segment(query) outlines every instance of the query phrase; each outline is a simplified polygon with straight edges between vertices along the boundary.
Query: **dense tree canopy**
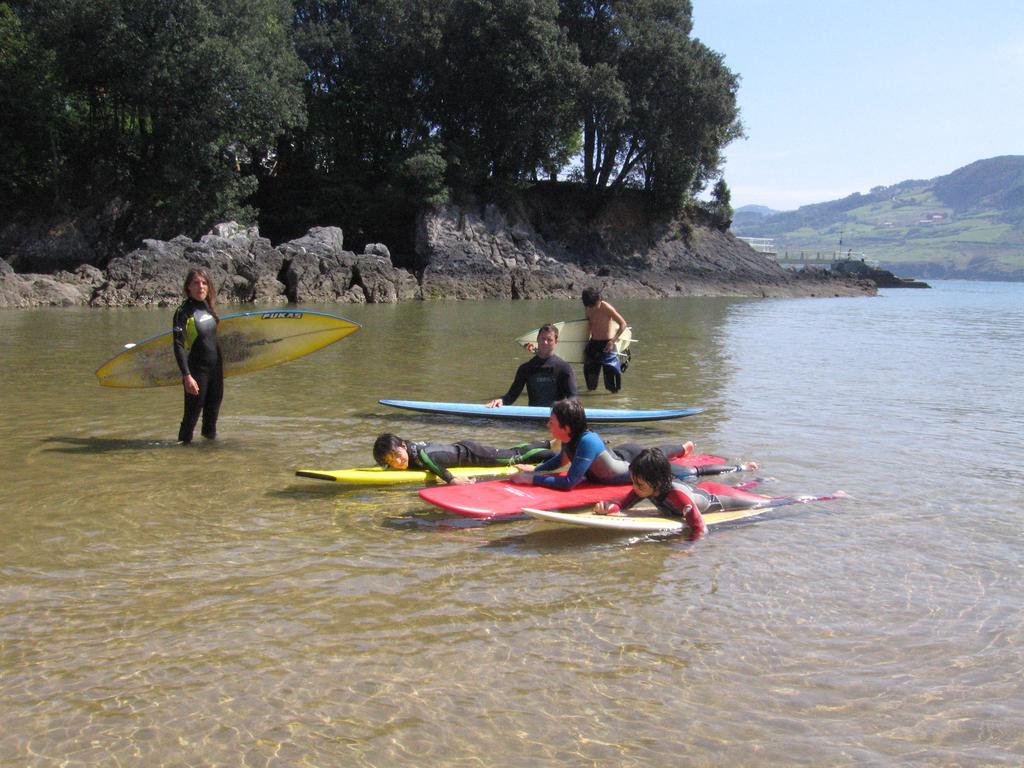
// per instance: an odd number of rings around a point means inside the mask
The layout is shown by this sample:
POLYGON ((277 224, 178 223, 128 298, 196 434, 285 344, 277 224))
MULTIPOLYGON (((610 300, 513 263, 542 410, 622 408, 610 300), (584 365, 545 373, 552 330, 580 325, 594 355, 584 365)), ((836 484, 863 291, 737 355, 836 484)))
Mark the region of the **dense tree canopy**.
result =
POLYGON ((33 206, 42 202, 58 176, 62 160, 58 148, 68 123, 61 109, 60 91, 55 83, 55 57, 52 51, 46 50, 31 31, 26 30, 20 19, 7 4, 0 4, 0 112, 5 116, 0 122, 0 204, 4 210, 12 210, 20 205, 33 206))
POLYGON ((720 175, 722 148, 741 133, 736 104, 737 79, 716 53, 691 37, 691 0, 292 0, 29 0, 0 4, 0 109, 13 116, 0 135, 4 171, 0 184, 0 205, 9 215, 27 209, 29 199, 57 208, 120 199, 152 236, 196 231, 221 217, 260 218, 271 234, 292 235, 314 224, 340 224, 358 242, 407 226, 418 206, 547 178, 574 177, 595 192, 627 186, 645 190, 655 210, 672 214, 720 175))
MULTIPOLYGON (((283 0, 32 0, 6 5, 21 28, 11 25, 29 50, 13 63, 17 79, 36 79, 39 107, 28 120, 7 124, 2 145, 29 158, 39 158, 38 133, 49 136, 52 149, 48 179, 37 178, 31 189, 20 183, 11 192, 48 192, 56 206, 73 206, 84 201, 119 198, 137 209, 135 215, 153 228, 152 234, 174 234, 234 213, 256 187, 250 166, 268 158, 282 129, 303 121, 302 65, 291 48, 291 6, 283 0)), ((19 107, 19 94, 4 91, 2 109, 19 107)))
POLYGON ((717 54, 689 37, 692 27, 692 4, 687 0, 562 0, 562 22, 579 50, 587 74, 578 101, 583 131, 582 181, 592 187, 614 187, 633 183, 653 193, 657 207, 674 211, 688 196, 700 191, 720 173, 720 149, 742 134, 736 104, 737 80, 717 54))
POLYGON ((457 185, 475 186, 490 179, 505 181, 536 178, 538 171, 562 164, 578 130, 571 110, 573 93, 580 74, 576 53, 557 23, 558 8, 554 0, 453 0, 437 49, 432 54, 430 65, 432 84, 426 117, 443 142, 450 172, 457 185))

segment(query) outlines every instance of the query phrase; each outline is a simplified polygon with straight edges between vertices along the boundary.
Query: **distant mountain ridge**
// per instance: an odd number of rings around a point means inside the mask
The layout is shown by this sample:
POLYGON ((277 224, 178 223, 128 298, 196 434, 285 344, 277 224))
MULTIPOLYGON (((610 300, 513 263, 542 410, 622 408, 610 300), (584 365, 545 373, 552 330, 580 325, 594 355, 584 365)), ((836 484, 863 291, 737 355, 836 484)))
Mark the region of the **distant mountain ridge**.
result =
POLYGON ((731 232, 741 237, 773 237, 778 253, 794 255, 851 251, 866 258, 878 260, 885 269, 921 277, 1009 280, 1024 280, 1024 156, 1007 155, 978 161, 931 180, 907 180, 891 186, 874 187, 868 194, 855 193, 839 200, 804 206, 794 211, 776 212, 762 206, 746 206, 735 211, 731 232))
POLYGON ((746 205, 737 210, 737 213, 741 213, 745 215, 754 215, 763 217, 777 214, 781 212, 766 206, 756 205, 746 205))

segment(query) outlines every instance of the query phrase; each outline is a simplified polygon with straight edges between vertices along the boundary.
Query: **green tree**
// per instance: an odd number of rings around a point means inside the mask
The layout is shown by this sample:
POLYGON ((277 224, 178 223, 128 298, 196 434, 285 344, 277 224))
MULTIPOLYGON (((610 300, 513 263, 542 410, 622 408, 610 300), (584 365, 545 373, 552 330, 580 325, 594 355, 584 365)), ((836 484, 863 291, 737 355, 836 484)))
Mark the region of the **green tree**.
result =
POLYGON ((667 64, 652 97, 644 104, 653 103, 654 107, 637 110, 636 132, 642 136, 643 184, 651 192, 657 209, 673 212, 721 175, 722 149, 742 134, 736 102, 737 79, 723 64, 721 56, 697 41, 687 40, 662 60, 667 64))
POLYGON ((405 227, 409 234, 416 207, 445 200, 451 190, 460 195, 479 192, 488 185, 556 175, 577 149, 579 132, 572 99, 579 70, 575 52, 558 24, 555 0, 361 0, 347 3, 295 0, 296 47, 307 66, 308 128, 290 133, 281 143, 282 171, 261 190, 260 203, 270 230, 284 234, 315 222, 341 223, 356 243, 377 237, 381 231, 405 227), (298 206, 298 218, 280 203, 298 206))
POLYGON ((701 207, 708 213, 714 226, 721 231, 725 232, 731 227, 734 211, 731 204, 731 192, 725 180, 719 179, 714 186, 709 201, 702 203, 701 207))
POLYGON ((583 133, 582 180, 592 188, 638 186, 650 192, 657 209, 674 214, 687 198, 720 174, 721 148, 742 134, 735 98, 738 82, 720 56, 689 36, 692 29, 692 6, 689 0, 561 0, 561 22, 580 51, 580 58, 587 71, 578 101, 583 133))
MULTIPOLYGON (((263 179, 260 191, 261 226, 273 236, 292 236, 315 224, 334 223, 344 227, 347 240, 356 242, 385 237, 383 233, 411 228, 415 206, 444 199, 445 171, 443 156, 424 116, 423 103, 431 80, 426 61, 438 44, 447 4, 426 0, 361 0, 343 3, 318 0, 294 0, 294 36, 296 48, 307 69, 306 100, 309 119, 307 127, 286 132, 279 143, 280 164, 274 177, 263 179)), ((398 245, 404 250, 411 241, 398 245)))
POLYGON ((192 232, 226 216, 252 217, 244 202, 256 187, 255 166, 271 162, 275 136, 288 126, 301 124, 305 117, 301 86, 304 70, 290 45, 291 9, 286 0, 98 0, 30 0, 15 7, 25 25, 54 56, 54 67, 69 123, 60 152, 67 165, 66 203, 123 197, 130 205, 136 229, 158 235, 192 232))
POLYGON ((27 31, 8 3, 1 3, 0 8, 0 112, 4 117, 0 124, 0 209, 9 215, 22 206, 34 206, 51 199, 58 191, 57 184, 62 160, 58 150, 66 123, 62 120, 60 91, 55 81, 55 58, 52 52, 45 49, 34 35, 27 31))
POLYGON ((536 179, 541 171, 550 176, 578 143, 578 127, 572 103, 581 73, 575 50, 558 24, 558 7, 554 0, 452 0, 444 25, 442 38, 430 61, 431 85, 428 98, 428 119, 441 138, 449 165, 449 179, 457 189, 475 189, 486 183, 536 179))

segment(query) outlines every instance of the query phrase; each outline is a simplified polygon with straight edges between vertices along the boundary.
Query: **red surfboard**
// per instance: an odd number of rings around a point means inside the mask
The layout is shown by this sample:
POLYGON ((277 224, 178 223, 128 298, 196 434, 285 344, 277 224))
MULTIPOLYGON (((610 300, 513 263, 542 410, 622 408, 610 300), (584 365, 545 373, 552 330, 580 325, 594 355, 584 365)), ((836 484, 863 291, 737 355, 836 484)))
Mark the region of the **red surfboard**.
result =
MULTIPOLYGON (((604 485, 584 481, 571 490, 557 490, 541 486, 519 485, 507 480, 496 480, 466 485, 444 485, 422 489, 418 493, 423 499, 439 507, 464 516, 484 518, 497 518, 521 515, 523 507, 546 510, 571 508, 622 497, 631 489, 630 485, 604 485)), ((700 466, 729 463, 726 459, 713 455, 693 454, 687 457, 673 459, 673 462, 688 466, 700 466)))

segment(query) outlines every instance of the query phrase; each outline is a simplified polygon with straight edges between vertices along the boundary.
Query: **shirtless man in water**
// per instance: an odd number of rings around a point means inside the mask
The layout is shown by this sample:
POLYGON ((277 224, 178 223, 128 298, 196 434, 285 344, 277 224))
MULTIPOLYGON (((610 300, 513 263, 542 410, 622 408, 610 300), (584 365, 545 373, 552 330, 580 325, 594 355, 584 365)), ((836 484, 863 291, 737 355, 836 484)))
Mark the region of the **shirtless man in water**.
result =
POLYGON ((603 368, 605 388, 612 392, 617 392, 621 386, 621 366, 615 348, 616 343, 627 328, 626 319, 609 303, 601 299, 600 292, 594 288, 587 288, 581 293, 589 329, 589 340, 584 351, 584 377, 588 391, 592 391, 597 388, 599 374, 603 368), (613 333, 613 321, 619 325, 613 333))

